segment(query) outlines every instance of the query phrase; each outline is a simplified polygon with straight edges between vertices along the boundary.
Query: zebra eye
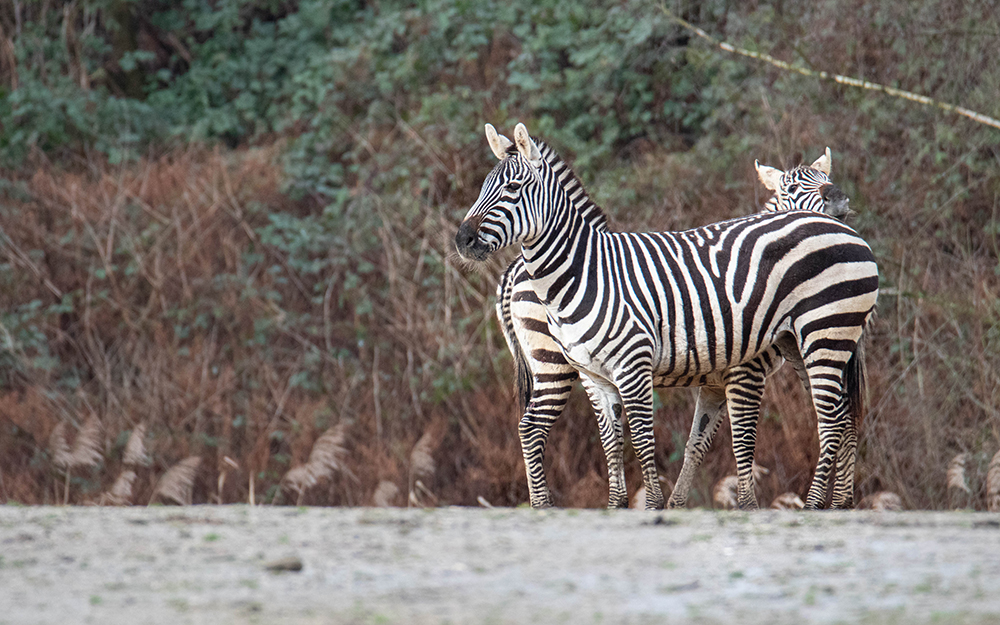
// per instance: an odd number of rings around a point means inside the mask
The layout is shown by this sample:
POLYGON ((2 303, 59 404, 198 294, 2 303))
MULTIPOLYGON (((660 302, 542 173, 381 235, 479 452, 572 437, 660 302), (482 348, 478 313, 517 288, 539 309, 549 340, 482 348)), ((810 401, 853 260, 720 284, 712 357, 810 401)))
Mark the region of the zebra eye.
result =
POLYGON ((515 192, 521 188, 522 183, 518 182, 509 182, 505 187, 506 190, 510 192, 515 192))
POLYGON ((790 184, 787 189, 788 193, 796 193, 798 190, 798 185, 796 184, 790 184))

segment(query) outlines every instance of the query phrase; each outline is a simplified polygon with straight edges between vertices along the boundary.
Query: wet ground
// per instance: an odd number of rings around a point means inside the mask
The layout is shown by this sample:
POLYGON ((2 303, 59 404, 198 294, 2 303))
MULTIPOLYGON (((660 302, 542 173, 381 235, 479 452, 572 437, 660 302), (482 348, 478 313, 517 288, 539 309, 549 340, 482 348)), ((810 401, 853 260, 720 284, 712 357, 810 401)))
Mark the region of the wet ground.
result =
POLYGON ((0 623, 361 623, 575 623, 779 623, 1000 623, 1000 515, 964 512, 763 512, 554 510, 449 508, 439 509, 303 508, 228 506, 98 508, 0 507, 0 623))

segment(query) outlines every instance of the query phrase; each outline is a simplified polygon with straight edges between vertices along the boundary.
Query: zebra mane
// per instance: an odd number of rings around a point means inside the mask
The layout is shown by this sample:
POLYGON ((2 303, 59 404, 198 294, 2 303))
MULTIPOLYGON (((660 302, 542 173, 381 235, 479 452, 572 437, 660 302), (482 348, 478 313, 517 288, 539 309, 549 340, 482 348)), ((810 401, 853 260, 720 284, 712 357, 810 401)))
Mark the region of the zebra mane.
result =
MULTIPOLYGON (((543 141, 532 138, 543 158, 548 164, 557 178, 558 183, 565 191, 573 204, 580 212, 585 221, 592 225, 598 231, 609 231, 607 218, 602 208, 589 197, 582 183, 569 166, 555 151, 543 141)), ((512 147, 516 152, 516 146, 512 147)))

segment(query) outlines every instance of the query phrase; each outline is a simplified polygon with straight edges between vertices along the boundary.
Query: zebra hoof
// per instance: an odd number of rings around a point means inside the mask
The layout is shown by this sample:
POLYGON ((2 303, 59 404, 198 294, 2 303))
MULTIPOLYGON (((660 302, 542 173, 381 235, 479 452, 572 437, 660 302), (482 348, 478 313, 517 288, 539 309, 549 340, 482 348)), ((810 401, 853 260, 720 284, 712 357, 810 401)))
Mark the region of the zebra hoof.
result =
POLYGON ((739 500, 738 507, 741 511, 742 510, 752 511, 759 510, 759 506, 757 501, 755 497, 743 500, 739 500))
POLYGON ((664 501, 662 497, 657 499, 653 499, 647 496, 645 504, 645 510, 662 510, 664 507, 664 501))

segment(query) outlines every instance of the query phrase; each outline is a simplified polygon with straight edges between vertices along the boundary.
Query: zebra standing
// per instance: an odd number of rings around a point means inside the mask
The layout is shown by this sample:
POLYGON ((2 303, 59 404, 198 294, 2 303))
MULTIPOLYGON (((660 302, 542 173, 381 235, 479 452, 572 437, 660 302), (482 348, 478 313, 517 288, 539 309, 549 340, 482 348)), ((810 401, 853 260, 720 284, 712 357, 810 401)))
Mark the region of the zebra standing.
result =
POLYGON ((757 413, 747 407, 758 402, 764 377, 752 367, 755 358, 773 346, 805 376, 818 418, 820 456, 806 503, 811 508, 823 505, 831 472, 839 474, 833 501, 849 499, 853 490, 853 465, 857 442, 852 420, 861 419, 863 372, 857 348, 863 330, 874 309, 878 290, 878 276, 873 254, 865 242, 841 222, 816 212, 792 211, 750 216, 679 233, 609 233, 596 228, 583 217, 523 125, 518 123, 513 144, 487 124, 487 138, 495 154, 504 156, 484 182, 480 195, 456 233, 456 247, 462 256, 480 261, 509 244, 520 243, 531 286, 546 309, 549 329, 569 363, 580 371, 607 414, 627 414, 634 448, 642 466, 647 508, 662 508, 663 500, 653 455, 652 400, 654 377, 660 386, 704 386, 725 388, 734 443, 748 452, 736 456, 740 506, 756 507, 751 470, 757 413), (735 389, 749 389, 754 399, 735 389))
MULTIPOLYGON (((503 275, 497 290, 497 316, 515 363, 518 396, 523 416, 518 426, 529 489, 529 501, 534 508, 549 507, 553 504, 544 473, 544 452, 550 430, 565 408, 578 372, 566 361, 548 329, 544 308, 532 289, 523 260, 519 255, 503 275)), ((760 211, 813 210, 840 217, 847 216, 849 198, 830 181, 831 153, 828 149, 810 165, 796 167, 786 172, 754 162, 761 183, 774 193, 760 211)), ((668 502, 668 507, 685 507, 695 471, 700 465, 722 420, 725 389, 701 387, 698 395, 700 420, 695 419, 685 450, 684 461, 678 480, 668 502)), ((624 507, 628 502, 624 476, 620 420, 600 409, 602 399, 584 379, 585 386, 599 413, 599 430, 609 469, 609 507, 624 507)), ((607 222, 564 161, 544 143, 536 141, 540 153, 568 192, 572 201, 597 230, 607 230, 607 222)), ((774 347, 757 357, 754 369, 767 376, 784 363, 774 347)))

